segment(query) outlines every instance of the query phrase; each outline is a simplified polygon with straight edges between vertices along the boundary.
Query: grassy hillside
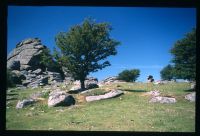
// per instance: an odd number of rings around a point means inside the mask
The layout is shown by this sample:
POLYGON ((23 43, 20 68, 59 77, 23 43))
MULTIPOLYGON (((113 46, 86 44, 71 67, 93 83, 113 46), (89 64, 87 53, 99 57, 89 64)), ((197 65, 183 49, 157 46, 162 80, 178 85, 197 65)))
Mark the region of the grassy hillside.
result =
POLYGON ((7 97, 6 124, 6 128, 9 130, 64 130, 99 131, 153 131, 189 132, 195 132, 195 103, 185 100, 184 97, 189 92, 187 91, 190 87, 189 83, 173 83, 162 85, 152 85, 144 83, 122 83, 120 84, 115 84, 96 89, 86 94, 73 94, 77 101, 76 106, 64 107, 60 107, 48 108, 47 103, 48 98, 33 105, 19 110, 15 109, 16 104, 19 99, 27 98, 31 93, 41 91, 42 88, 31 90, 18 90, 8 93, 7 97), (85 95, 92 95, 103 94, 112 88, 116 88, 124 90, 124 94, 116 98, 86 103, 84 99, 85 95), (173 104, 169 104, 149 103, 150 96, 143 95, 145 92, 151 90, 160 90, 162 96, 173 96, 177 99, 177 103, 173 104))

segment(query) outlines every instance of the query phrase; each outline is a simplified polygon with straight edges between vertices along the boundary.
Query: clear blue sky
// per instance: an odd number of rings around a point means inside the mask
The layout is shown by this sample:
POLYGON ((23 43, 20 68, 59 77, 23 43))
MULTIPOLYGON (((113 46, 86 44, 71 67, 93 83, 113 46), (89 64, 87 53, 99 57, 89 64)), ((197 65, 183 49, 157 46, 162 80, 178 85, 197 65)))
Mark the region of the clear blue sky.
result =
POLYGON ((64 31, 68 31, 70 27, 76 24, 80 24, 84 18, 89 17, 95 18, 97 22, 110 22, 114 30, 111 33, 111 37, 121 42, 121 45, 117 48, 118 52, 117 56, 112 56, 107 59, 111 62, 111 66, 90 75, 93 76, 101 80, 109 76, 113 76, 125 69, 133 69, 135 68, 140 69, 140 76, 137 81, 146 81, 146 77, 150 74, 153 75, 155 80, 160 80, 160 70, 169 63, 172 57, 169 51, 177 40, 183 38, 186 33, 192 30, 192 28, 196 27, 196 10, 192 8, 157 8, 115 7, 41 7, 19 6, 8 6, 8 53, 15 47, 17 43, 24 39, 37 37, 41 39, 43 44, 47 46, 52 50, 55 45, 55 37, 58 32, 64 31))

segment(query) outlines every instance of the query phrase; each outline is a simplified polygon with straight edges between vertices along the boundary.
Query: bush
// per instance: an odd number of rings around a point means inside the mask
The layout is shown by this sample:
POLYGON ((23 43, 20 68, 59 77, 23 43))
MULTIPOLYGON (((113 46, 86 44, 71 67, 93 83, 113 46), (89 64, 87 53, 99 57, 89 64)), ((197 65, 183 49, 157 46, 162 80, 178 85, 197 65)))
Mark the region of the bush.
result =
POLYGON ((119 80, 123 80, 127 82, 135 82, 139 76, 140 74, 140 70, 138 69, 133 69, 131 70, 125 70, 120 73, 119 72, 118 78, 119 80))
POLYGON ((7 88, 10 87, 14 87, 15 86, 12 76, 11 70, 7 69, 7 73, 6 71, 7 75, 7 88))

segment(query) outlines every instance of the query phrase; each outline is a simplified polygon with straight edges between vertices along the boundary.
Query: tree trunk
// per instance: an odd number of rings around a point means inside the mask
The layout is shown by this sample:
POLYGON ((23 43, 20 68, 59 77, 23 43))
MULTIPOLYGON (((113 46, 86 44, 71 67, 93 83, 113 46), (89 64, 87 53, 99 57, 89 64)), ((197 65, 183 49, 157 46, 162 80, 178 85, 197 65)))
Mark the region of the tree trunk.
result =
POLYGON ((84 81, 83 79, 80 80, 81 84, 81 90, 85 90, 85 86, 84 81))

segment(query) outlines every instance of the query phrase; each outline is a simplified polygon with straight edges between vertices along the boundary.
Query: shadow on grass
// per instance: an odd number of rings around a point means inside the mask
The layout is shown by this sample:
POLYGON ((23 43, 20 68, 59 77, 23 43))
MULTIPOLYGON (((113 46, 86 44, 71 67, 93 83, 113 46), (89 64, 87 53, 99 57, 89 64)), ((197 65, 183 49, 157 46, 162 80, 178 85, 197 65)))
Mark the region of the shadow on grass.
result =
POLYGON ((71 90, 66 93, 73 94, 77 94, 81 92, 78 90, 71 90))
POLYGON ((6 95, 10 96, 19 95, 16 93, 9 93, 6 95))
POLYGON ((182 91, 186 92, 194 92, 196 90, 192 89, 189 89, 185 90, 182 91))
POLYGON ((10 98, 7 98, 6 101, 17 100, 17 98, 12 98, 14 97, 10 98))
POLYGON ((128 89, 124 89, 124 91, 133 92, 148 92, 145 90, 134 90, 128 89))

